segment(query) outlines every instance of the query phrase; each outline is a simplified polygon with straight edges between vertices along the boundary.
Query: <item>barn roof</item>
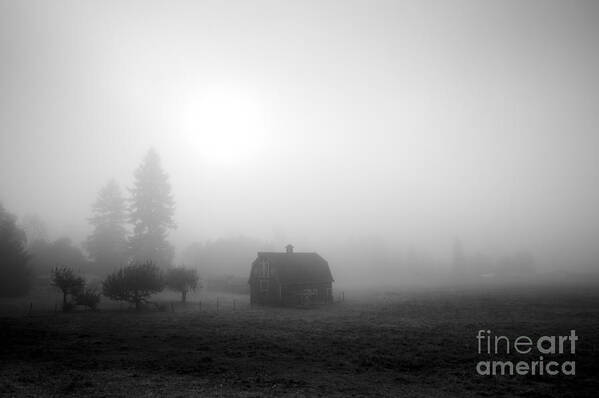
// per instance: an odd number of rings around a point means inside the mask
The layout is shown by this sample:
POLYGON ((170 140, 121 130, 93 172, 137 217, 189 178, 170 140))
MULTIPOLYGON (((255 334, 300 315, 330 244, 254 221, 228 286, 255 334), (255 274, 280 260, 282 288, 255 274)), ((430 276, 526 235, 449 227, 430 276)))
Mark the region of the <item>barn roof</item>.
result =
POLYGON ((293 284, 294 283, 324 283, 333 282, 333 278, 328 263, 318 253, 309 253, 295 252, 291 253, 269 252, 258 252, 258 256, 254 263, 256 263, 262 260, 267 260, 271 265, 271 269, 274 269, 281 283, 293 284))

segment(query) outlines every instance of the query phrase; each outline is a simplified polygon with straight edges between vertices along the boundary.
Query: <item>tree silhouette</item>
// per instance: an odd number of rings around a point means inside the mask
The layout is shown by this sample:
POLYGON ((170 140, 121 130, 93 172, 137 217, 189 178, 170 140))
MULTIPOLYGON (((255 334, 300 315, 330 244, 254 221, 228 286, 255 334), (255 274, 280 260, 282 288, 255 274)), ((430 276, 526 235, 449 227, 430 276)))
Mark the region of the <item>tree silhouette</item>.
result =
POLYGON ((101 298, 101 294, 94 288, 85 287, 78 292, 74 295, 75 304, 85 306, 92 310, 96 310, 101 298))
POLYGON ((168 231, 176 226, 173 221, 174 207, 174 201, 171 195, 171 190, 168 176, 162 169, 160 159, 157 153, 151 148, 134 174, 135 179, 133 188, 131 189, 130 220, 134 228, 133 235, 130 239, 131 254, 134 262, 140 262, 151 261, 156 264, 163 267, 171 265, 174 255, 174 247, 167 241, 168 231))
POLYGON ((170 289, 181 293, 181 302, 186 303, 187 293, 194 290, 199 287, 199 278, 196 269, 189 269, 182 267, 170 268, 166 275, 166 284, 170 289))
POLYGON ((29 256, 25 250, 26 236, 24 232, 16 226, 16 217, 5 210, 1 203, 0 205, 0 296, 17 296, 26 294, 29 288, 30 280, 30 274, 28 266, 29 256))
POLYGON ((112 300, 125 301, 135 304, 136 309, 140 310, 142 303, 147 303, 147 299, 153 294, 162 291, 164 287, 164 279, 159 268, 150 262, 140 264, 134 264, 124 267, 108 276, 104 281, 102 285, 103 294, 112 300))
POLYGON ((89 220, 94 227, 93 231, 86 241, 85 246, 89 254, 92 259, 100 269, 113 269, 127 263, 127 231, 125 227, 126 219, 126 205, 125 200, 118 185, 115 180, 110 180, 99 192, 97 198, 92 207, 92 216, 89 220))
POLYGON ((40 216, 36 214, 27 214, 22 218, 21 223, 21 228, 25 231, 27 238, 27 248, 28 250, 39 241, 47 241, 48 235, 46 224, 40 216))
POLYGON ((456 238, 453 245, 453 271, 454 275, 459 276, 465 276, 466 272, 467 262, 463 247, 460 239, 456 238))
POLYGON ((80 248, 74 245, 70 238, 63 237, 52 242, 48 242, 44 240, 38 240, 32 244, 29 250, 31 257, 30 265, 35 273, 47 275, 50 270, 47 268, 55 265, 66 264, 72 265, 78 272, 88 270, 89 266, 89 262, 80 248))
POLYGON ((68 267, 57 267, 52 270, 51 277, 51 284, 61 290, 63 294, 63 311, 67 311, 71 308, 71 304, 68 301, 68 296, 76 297, 78 294, 82 293, 85 285, 84 279, 75 275, 72 269, 68 267))

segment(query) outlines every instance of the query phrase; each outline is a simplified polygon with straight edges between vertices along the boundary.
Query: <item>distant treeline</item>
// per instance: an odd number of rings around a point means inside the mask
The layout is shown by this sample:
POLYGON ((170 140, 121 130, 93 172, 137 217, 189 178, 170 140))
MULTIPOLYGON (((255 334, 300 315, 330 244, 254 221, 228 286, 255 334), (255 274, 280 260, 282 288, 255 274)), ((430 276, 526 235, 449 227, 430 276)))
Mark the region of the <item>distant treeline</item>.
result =
MULTIPOLYGON (((49 241, 44 223, 39 216, 26 216, 19 225, 16 217, 0 205, 0 296, 14 296, 26 294, 34 277, 48 278, 51 270, 57 267, 68 267, 78 274, 98 279, 129 265, 149 262, 164 270, 174 267, 175 248, 168 240, 169 231, 176 226, 173 219, 175 207, 168 175, 162 168, 159 155, 153 150, 149 150, 134 173, 132 186, 127 189, 128 195, 124 195, 116 181, 110 179, 99 191, 88 219, 93 231, 80 247, 67 238, 49 241)), ((535 272, 535 260, 529 252, 521 251, 495 258, 474 252, 466 252, 458 240, 454 244, 452 264, 440 262, 424 250, 407 249, 403 250, 388 246, 382 238, 352 238, 341 244, 329 246, 321 253, 329 262, 336 280, 340 282, 367 284, 414 283, 459 279, 464 281, 513 275, 529 275, 535 272)), ((241 292, 245 291, 250 264, 258 251, 277 251, 283 247, 283 242, 270 243, 248 237, 238 236, 191 244, 179 254, 184 265, 200 272, 207 288, 241 292)))
POLYGON ((52 242, 47 241, 44 224, 39 217, 31 216, 24 219, 22 228, 17 225, 16 217, 0 206, 0 296, 15 296, 27 293, 33 277, 37 275, 48 276, 51 269, 58 267, 69 267, 81 273, 89 273, 103 275, 132 263, 144 263, 150 261, 158 266, 165 268, 172 267, 175 253, 174 247, 167 239, 169 230, 175 227, 173 217, 175 208, 168 176, 163 170, 158 154, 152 148, 147 153, 134 174, 134 181, 132 187, 128 189, 129 197, 125 197, 117 183, 112 179, 99 191, 98 196, 92 207, 92 213, 89 221, 94 229, 83 245, 87 255, 67 238, 62 238, 52 242))

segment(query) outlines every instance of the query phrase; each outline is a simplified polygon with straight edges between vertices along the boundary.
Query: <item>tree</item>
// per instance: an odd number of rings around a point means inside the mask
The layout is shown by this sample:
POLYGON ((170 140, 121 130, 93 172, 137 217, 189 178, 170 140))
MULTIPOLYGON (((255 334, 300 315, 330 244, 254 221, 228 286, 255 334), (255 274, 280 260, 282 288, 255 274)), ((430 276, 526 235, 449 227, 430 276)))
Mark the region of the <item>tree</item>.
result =
POLYGON ((59 264, 67 264, 72 265, 77 271, 88 270, 89 263, 80 248, 72 244, 72 241, 66 237, 62 237, 53 242, 48 242, 44 240, 39 240, 33 243, 30 248, 31 257, 31 263, 32 267, 36 273, 48 275, 49 267, 59 264))
POLYGON ((28 214, 23 217, 21 223, 22 228, 25 232, 27 237, 27 248, 28 250, 35 244, 40 241, 46 241, 48 236, 46 224, 40 216, 36 214, 28 214))
POLYGON ((150 296, 163 290, 164 286, 164 279, 159 268, 151 262, 140 264, 133 264, 122 268, 109 275, 104 281, 102 285, 103 294, 107 297, 113 300, 130 302, 139 310, 143 303, 147 303, 150 296))
POLYGON ((199 287, 199 279, 197 270, 193 269, 189 269, 182 267, 170 268, 166 275, 166 284, 170 289, 181 293, 181 302, 185 303, 186 301, 187 293, 194 290, 199 287))
POLYGON ((85 246, 91 258, 100 269, 114 269, 127 263, 127 231, 125 227, 126 217, 126 205, 125 200, 117 183, 112 179, 99 191, 98 196, 92 207, 92 216, 89 220, 95 229, 86 241, 85 246))
POLYGON ((60 289, 63 294, 63 311, 68 311, 71 307, 71 303, 68 302, 68 296, 75 297, 83 291, 85 286, 85 282, 83 278, 76 276, 71 268, 67 267, 57 267, 52 270, 51 277, 51 285, 60 289))
POLYGON ((149 150, 134 176, 134 186, 130 189, 131 195, 130 208, 130 220, 134 228, 133 235, 130 240, 130 245, 133 262, 141 262, 150 261, 162 267, 170 266, 174 256, 174 248, 167 240, 168 230, 176 227, 173 221, 174 209, 174 201, 171 195, 171 189, 167 174, 162 169, 159 155, 153 150, 149 150))
POLYGON ((24 295, 28 292, 30 285, 30 271, 28 265, 30 257, 25 249, 26 241, 26 236, 23 230, 19 229, 16 224, 16 217, 5 210, 0 203, 0 296, 8 297, 24 295))

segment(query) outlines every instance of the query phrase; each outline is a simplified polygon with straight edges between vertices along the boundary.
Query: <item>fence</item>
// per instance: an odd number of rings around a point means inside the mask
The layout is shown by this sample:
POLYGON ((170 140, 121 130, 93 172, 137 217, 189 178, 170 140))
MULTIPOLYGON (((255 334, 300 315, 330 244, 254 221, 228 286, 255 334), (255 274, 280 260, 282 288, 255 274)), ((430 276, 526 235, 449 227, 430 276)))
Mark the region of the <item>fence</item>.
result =
MULTIPOLYGON (((174 299, 159 299, 155 301, 151 301, 150 305, 161 311, 174 312, 211 312, 215 313, 245 311, 264 307, 251 304, 249 296, 243 295, 234 295, 236 296, 224 295, 200 296, 199 295, 184 303, 174 299)), ((41 315, 45 314, 62 312, 62 302, 56 298, 55 300, 35 301, 21 300, 14 302, 8 307, 0 308, 0 312, 4 315, 27 316, 41 315)), ((108 301, 104 300, 99 304, 99 310, 110 310, 126 311, 131 309, 135 306, 129 303, 108 301)), ((333 302, 338 303, 345 301, 345 293, 342 291, 333 293, 333 302)))

